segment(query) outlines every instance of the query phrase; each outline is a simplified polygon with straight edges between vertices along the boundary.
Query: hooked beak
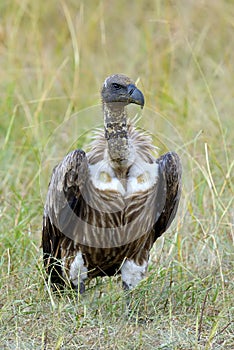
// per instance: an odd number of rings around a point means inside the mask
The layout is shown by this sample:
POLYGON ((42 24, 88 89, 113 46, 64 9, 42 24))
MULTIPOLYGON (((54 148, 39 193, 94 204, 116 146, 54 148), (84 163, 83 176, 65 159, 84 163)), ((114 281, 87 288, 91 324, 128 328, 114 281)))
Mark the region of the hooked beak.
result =
POLYGON ((133 103, 141 106, 142 109, 144 106, 144 96, 140 90, 133 84, 129 84, 127 88, 128 93, 129 97, 129 103, 133 103))

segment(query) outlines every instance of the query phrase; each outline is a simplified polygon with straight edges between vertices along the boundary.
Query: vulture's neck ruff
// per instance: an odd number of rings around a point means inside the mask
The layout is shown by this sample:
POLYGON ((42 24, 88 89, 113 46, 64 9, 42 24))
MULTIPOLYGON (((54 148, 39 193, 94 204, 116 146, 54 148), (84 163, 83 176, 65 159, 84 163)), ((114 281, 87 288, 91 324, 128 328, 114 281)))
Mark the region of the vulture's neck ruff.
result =
POLYGON ((131 154, 131 148, 129 144, 126 106, 131 103, 138 104, 143 108, 144 104, 144 97, 141 91, 137 89, 133 81, 123 75, 119 74, 108 77, 104 83, 102 91, 102 95, 104 119, 105 137, 107 141, 109 155, 113 168, 122 170, 123 171, 128 169, 134 161, 134 155, 131 154))

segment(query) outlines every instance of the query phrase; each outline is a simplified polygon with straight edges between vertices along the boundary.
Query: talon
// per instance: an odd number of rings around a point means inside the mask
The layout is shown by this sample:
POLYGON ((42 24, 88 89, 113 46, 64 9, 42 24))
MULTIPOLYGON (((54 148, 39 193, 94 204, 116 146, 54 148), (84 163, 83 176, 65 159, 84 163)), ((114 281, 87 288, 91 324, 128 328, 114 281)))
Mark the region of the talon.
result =
POLYGON ((124 281, 122 283, 122 287, 124 291, 128 291, 130 288, 128 284, 124 281))
POLYGON ((79 293, 82 294, 85 292, 85 286, 84 282, 80 282, 79 289, 79 293))

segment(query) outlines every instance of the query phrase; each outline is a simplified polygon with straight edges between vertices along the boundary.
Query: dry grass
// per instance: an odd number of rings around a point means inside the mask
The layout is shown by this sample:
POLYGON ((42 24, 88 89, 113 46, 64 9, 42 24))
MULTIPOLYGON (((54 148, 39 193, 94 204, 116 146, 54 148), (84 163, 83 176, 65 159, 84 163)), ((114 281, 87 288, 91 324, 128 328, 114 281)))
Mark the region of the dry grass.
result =
POLYGON ((234 243, 233 174, 233 81, 234 43, 233 30, 234 6, 231 1, 131 1, 52 1, 43 3, 35 0, 13 0, 0 2, 1 20, 0 24, 1 118, 0 133, 1 141, 1 224, 0 263, 1 267, 0 324, 0 349, 181 349, 234 349, 233 268, 234 243), (104 77, 113 72, 123 72, 136 79, 145 94, 147 105, 140 125, 152 133, 160 154, 168 149, 176 150, 182 158, 184 169, 184 187, 180 210, 174 225, 154 246, 148 277, 132 294, 132 313, 128 316, 124 296, 117 278, 94 281, 79 300, 71 290, 59 297, 44 288, 44 275, 39 245, 44 196, 52 166, 70 148, 84 145, 89 141, 90 130, 101 123, 100 107, 85 108, 99 104, 99 90, 104 77), (72 114, 82 110, 75 117, 70 118, 72 114))

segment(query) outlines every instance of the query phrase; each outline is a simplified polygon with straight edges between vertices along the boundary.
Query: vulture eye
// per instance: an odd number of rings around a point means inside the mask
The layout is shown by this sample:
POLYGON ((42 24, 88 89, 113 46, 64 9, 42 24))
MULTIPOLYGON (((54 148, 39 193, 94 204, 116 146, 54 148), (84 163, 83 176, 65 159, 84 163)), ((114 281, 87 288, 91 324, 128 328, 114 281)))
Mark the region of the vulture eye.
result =
POLYGON ((123 86, 119 84, 115 83, 112 84, 112 86, 117 90, 121 90, 119 89, 123 88, 123 86))

